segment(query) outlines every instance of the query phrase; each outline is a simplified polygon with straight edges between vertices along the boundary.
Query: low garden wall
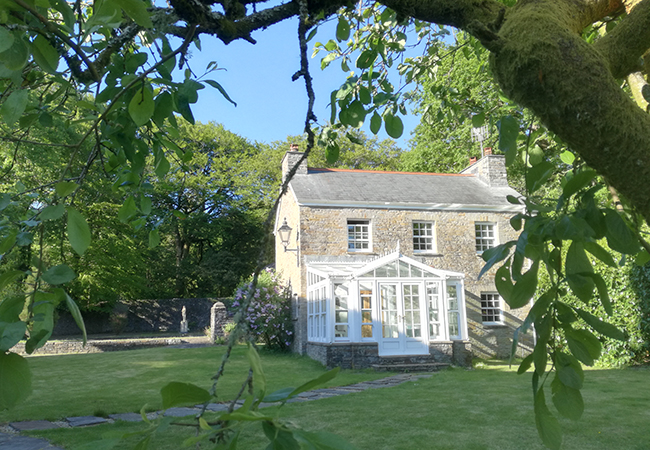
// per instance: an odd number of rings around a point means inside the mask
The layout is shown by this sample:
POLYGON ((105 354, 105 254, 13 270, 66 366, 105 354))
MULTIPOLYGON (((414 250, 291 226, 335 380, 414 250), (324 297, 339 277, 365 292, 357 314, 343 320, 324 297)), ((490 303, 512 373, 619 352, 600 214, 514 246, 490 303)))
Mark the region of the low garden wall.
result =
MULTIPOLYGON (((186 310, 186 317, 190 333, 208 329, 211 324, 211 307, 220 299, 208 298, 196 298, 192 299, 175 298, 171 299, 163 299, 124 301, 117 304, 111 313, 83 312, 84 322, 88 334, 103 334, 173 332, 180 332, 183 306, 186 310)), ((73 336, 82 334, 71 316, 67 311, 62 311, 59 316, 53 331, 53 337, 62 336, 73 336)))

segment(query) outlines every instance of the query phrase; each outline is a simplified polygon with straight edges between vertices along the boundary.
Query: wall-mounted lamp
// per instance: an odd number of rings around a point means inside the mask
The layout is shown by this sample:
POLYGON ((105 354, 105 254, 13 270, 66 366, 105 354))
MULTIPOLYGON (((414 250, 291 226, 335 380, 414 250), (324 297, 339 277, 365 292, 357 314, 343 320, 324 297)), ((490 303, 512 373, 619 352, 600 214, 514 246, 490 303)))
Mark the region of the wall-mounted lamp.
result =
MULTIPOLYGON (((296 252, 297 266, 301 265, 300 264, 299 250, 298 246, 293 249, 287 248, 289 245, 292 228, 288 224, 285 217, 281 227, 277 231, 280 237, 281 244, 283 245, 285 252, 289 251, 292 252, 296 252)), ((296 243, 298 240, 298 235, 296 238, 296 243)))

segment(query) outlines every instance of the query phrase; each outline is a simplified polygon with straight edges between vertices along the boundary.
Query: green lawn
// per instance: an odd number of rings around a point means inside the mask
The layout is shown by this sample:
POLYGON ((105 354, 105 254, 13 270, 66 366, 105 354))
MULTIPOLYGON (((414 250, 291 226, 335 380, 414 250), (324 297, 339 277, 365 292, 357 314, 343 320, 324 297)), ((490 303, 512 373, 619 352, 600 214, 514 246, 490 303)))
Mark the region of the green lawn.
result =
MULTIPOLYGON (((57 420, 71 416, 97 415, 101 416, 114 413, 137 412, 146 404, 149 411, 161 409, 160 389, 171 380, 192 383, 207 389, 211 387, 211 376, 216 373, 225 350, 223 346, 212 347, 183 349, 159 348, 94 354, 32 357, 28 358, 33 375, 33 393, 27 401, 12 410, 0 412, 0 423, 13 421, 42 419, 57 420)), ((269 392, 283 387, 298 386, 322 374, 324 370, 322 366, 309 358, 292 355, 262 354, 263 367, 269 379, 269 392)), ((246 346, 235 347, 218 388, 219 399, 226 400, 233 398, 248 374, 248 362, 246 356, 246 346)), ((370 371, 343 371, 329 385, 344 385, 386 376, 370 371)))
MULTIPOLYGON (((406 383, 397 387, 369 390, 360 393, 303 403, 287 405, 280 410, 280 416, 311 431, 324 430, 340 434, 362 450, 434 450, 451 449, 474 450, 543 450, 534 425, 529 374, 519 376, 502 364, 484 364, 477 370, 454 369, 434 374, 432 378, 406 383)), ((647 450, 650 439, 650 368, 617 370, 587 370, 583 392, 586 406, 583 418, 577 422, 561 420, 565 435, 563 448, 574 450, 608 450, 612 449, 647 450)), ((45 437, 66 448, 71 449, 102 437, 143 429, 143 424, 118 423, 83 429, 54 430, 32 434, 45 437)), ((183 440, 193 434, 191 430, 175 427, 157 435, 149 447, 158 450, 176 450, 183 440)), ((266 447, 262 433, 255 426, 240 442, 240 449, 262 449, 266 447)), ((132 442, 115 447, 119 449, 134 448, 132 442)))

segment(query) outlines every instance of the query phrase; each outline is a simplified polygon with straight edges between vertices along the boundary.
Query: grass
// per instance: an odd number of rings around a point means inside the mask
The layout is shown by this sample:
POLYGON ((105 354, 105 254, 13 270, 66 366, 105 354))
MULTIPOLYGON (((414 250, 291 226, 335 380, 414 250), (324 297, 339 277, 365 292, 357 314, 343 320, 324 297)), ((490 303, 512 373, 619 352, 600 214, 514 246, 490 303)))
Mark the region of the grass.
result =
MULTIPOLYGON (((170 381, 193 383, 207 389, 211 387, 210 377, 215 374, 221 361, 225 347, 216 346, 212 347, 182 349, 160 348, 77 355, 29 357, 28 361, 33 375, 33 392, 28 400, 10 411, 0 411, 0 423, 24 420, 59 420, 65 417, 91 415, 100 411, 102 415, 129 412, 138 412, 146 403, 148 412, 161 409, 160 389, 170 381)), ((269 379, 269 391, 290 386, 297 386, 324 373, 322 366, 306 357, 291 355, 266 354, 261 352, 264 369, 269 379)), ((248 365, 245 346, 235 348, 217 391, 220 400, 232 399, 239 390, 248 372, 248 365)), ((365 380, 381 378, 386 375, 370 372, 343 371, 329 385, 350 384, 365 380)))
MULTIPOLYGON (((403 384, 393 388, 373 389, 358 393, 310 402, 289 404, 279 410, 280 416, 310 431, 324 430, 340 434, 362 450, 460 449, 465 450, 540 450, 544 448, 537 437, 532 408, 530 374, 518 376, 504 364, 482 363, 479 370, 454 369, 435 374, 431 378, 403 384)), ((561 419, 565 435, 563 448, 572 450, 647 449, 650 441, 650 368, 617 370, 588 370, 584 387, 585 411, 581 420, 577 422, 561 419)), ((49 439, 56 444, 71 449, 107 435, 123 434, 143 429, 144 424, 119 423, 83 429, 62 429, 31 433, 49 439)), ((150 446, 158 450, 174 450, 180 448, 182 441, 193 434, 191 429, 173 427, 155 437, 150 446)), ((248 450, 265 448, 264 436, 257 425, 243 437, 238 448, 248 450)), ((117 449, 133 448, 135 440, 119 445, 117 449)))

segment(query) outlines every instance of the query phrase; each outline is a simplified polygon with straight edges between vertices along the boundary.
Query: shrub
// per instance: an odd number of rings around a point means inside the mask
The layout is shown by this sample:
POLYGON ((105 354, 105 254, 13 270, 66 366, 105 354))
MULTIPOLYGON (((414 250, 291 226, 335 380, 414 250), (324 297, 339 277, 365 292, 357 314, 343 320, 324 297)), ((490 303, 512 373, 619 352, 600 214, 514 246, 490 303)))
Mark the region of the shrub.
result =
MULTIPOLYGON (((270 268, 260 273, 256 287, 252 294, 251 302, 246 310, 242 311, 244 323, 247 328, 246 332, 255 340, 264 344, 268 350, 283 351, 289 351, 293 338, 293 322, 291 316, 290 290, 281 284, 280 280, 270 268)), ((248 296, 252 288, 252 276, 248 281, 239 286, 235 292, 233 306, 238 307, 248 296)))

